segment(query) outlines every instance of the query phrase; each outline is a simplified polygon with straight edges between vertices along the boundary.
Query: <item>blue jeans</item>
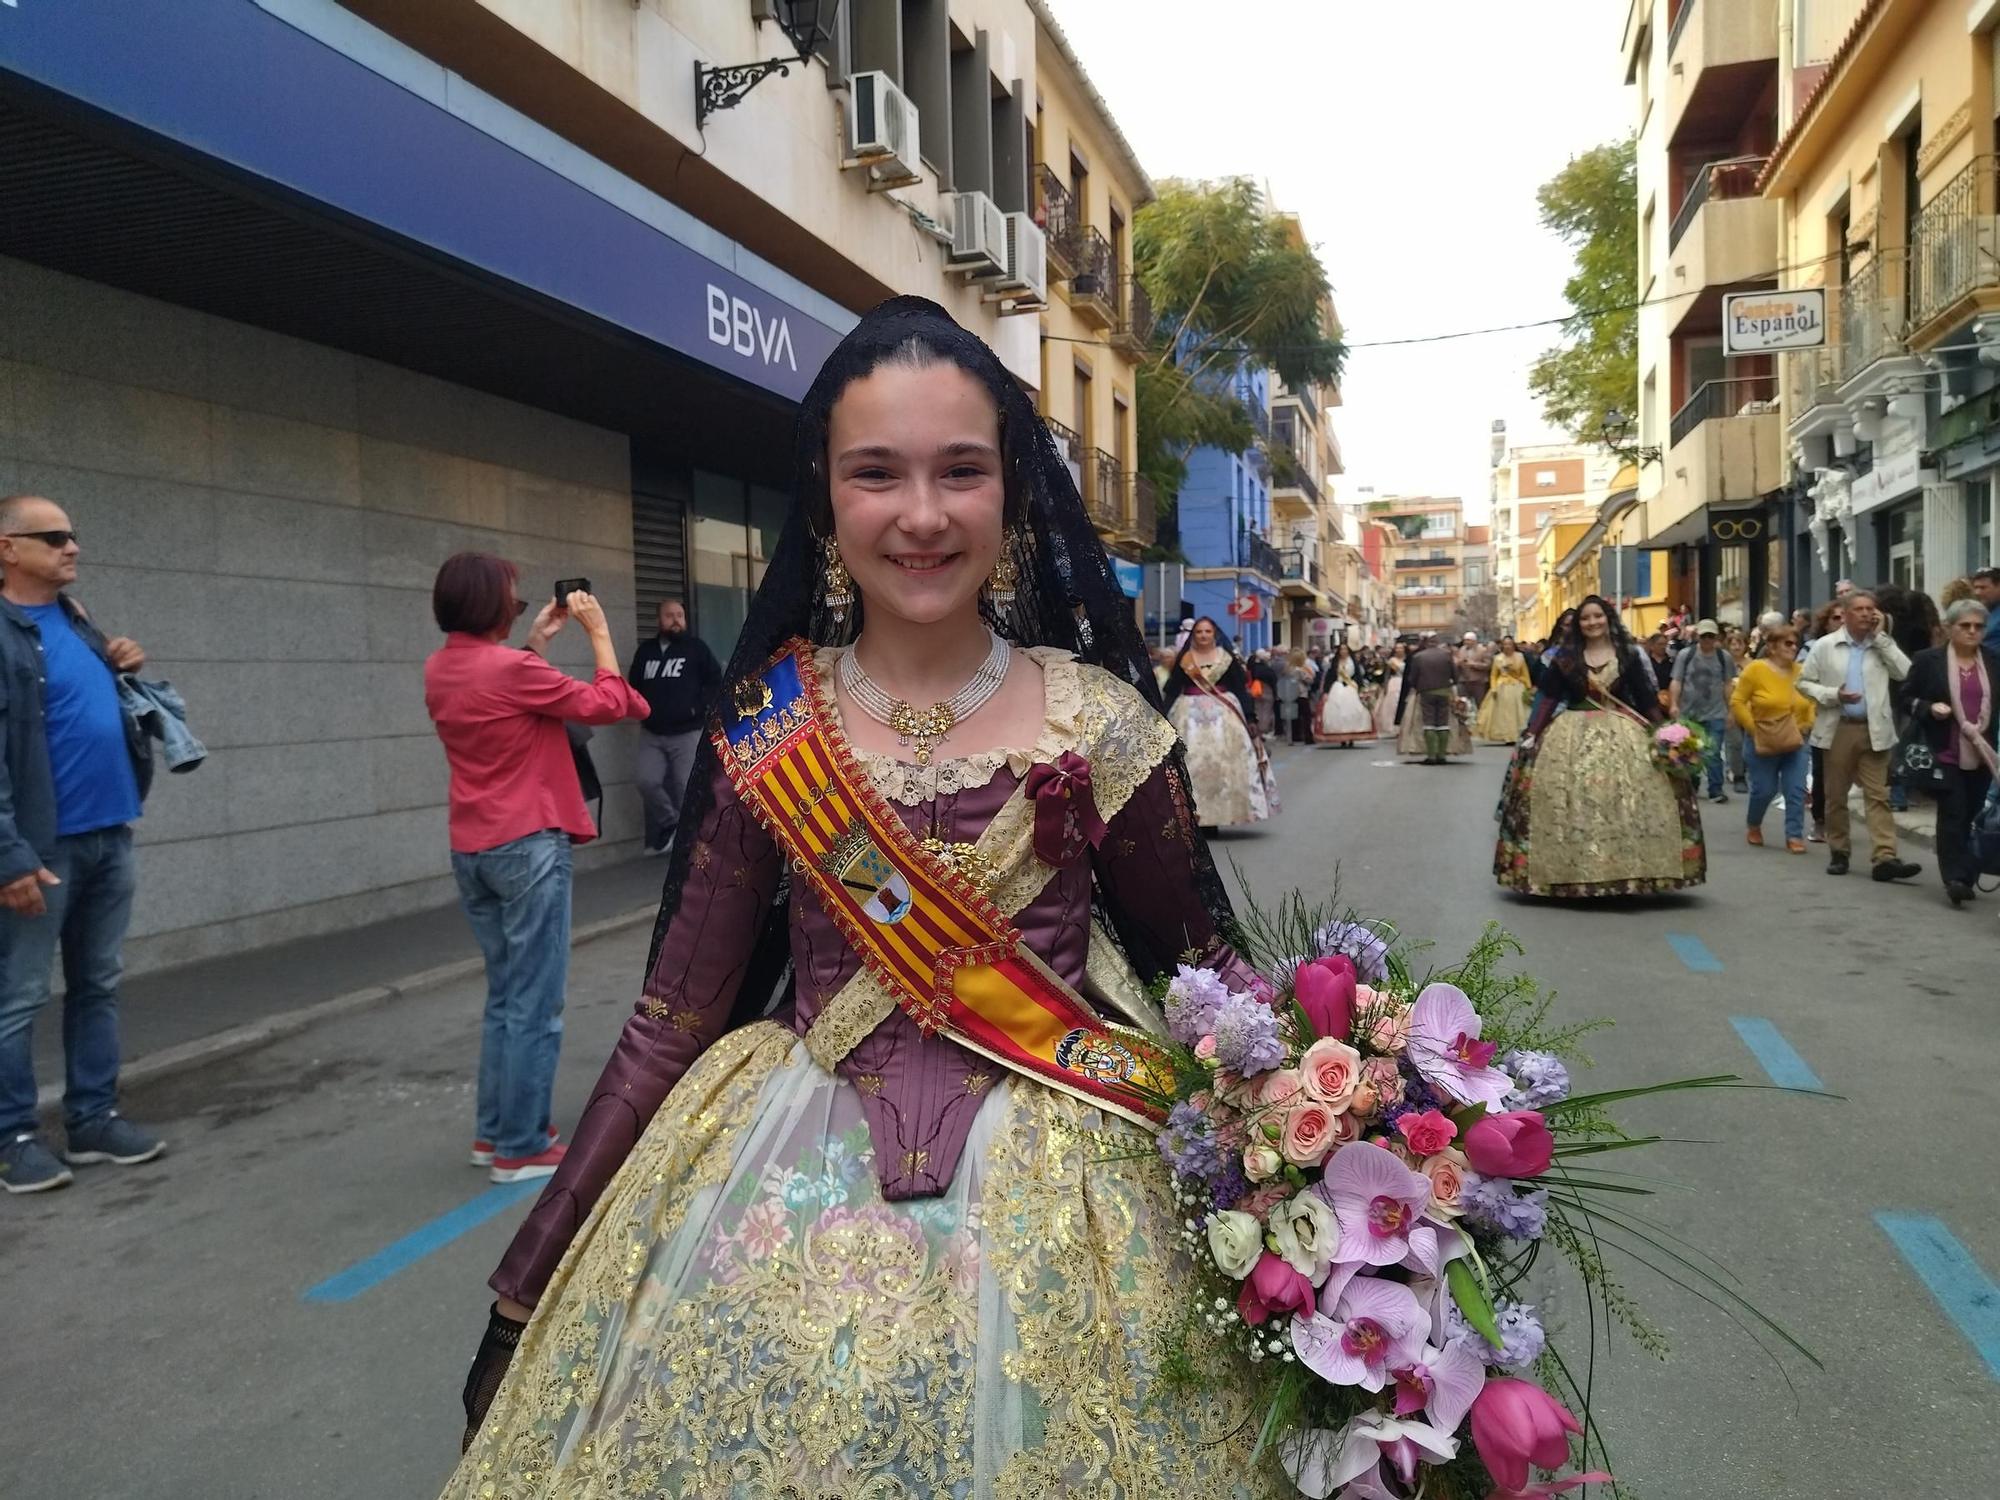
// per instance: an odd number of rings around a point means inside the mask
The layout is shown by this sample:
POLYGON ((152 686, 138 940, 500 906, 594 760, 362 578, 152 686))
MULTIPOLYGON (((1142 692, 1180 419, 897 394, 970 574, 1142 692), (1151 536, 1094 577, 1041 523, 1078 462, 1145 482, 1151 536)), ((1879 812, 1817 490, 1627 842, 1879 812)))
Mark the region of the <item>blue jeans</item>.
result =
POLYGON ((1791 751, 1777 755, 1764 755, 1752 750, 1749 756, 1749 779, 1751 788, 1747 816, 1748 827, 1759 828, 1771 803, 1781 790, 1783 795, 1785 837, 1790 841, 1803 841, 1807 798, 1806 784, 1810 755, 1808 747, 1803 745, 1791 751))
POLYGON ((1724 733, 1727 720, 1721 717, 1700 720, 1709 737, 1705 761, 1708 794, 1712 797, 1721 794, 1724 784, 1724 733))
POLYGON ((50 997, 53 961, 60 946, 66 989, 62 1019, 66 1068, 65 1123, 71 1131, 97 1120, 116 1106, 120 1056, 117 1009, 123 943, 129 924, 136 884, 131 828, 123 825, 60 838, 46 866, 62 883, 43 889, 46 913, 29 918, 0 907, 0 1135, 37 1129, 32 1029, 37 1014, 50 997))
POLYGON ((488 985, 477 1092, 476 1138, 493 1144, 498 1157, 530 1157, 546 1149, 554 1079, 560 1048, 570 943, 572 859, 570 836, 558 830, 546 830, 483 851, 451 855, 463 906, 484 957, 488 985))

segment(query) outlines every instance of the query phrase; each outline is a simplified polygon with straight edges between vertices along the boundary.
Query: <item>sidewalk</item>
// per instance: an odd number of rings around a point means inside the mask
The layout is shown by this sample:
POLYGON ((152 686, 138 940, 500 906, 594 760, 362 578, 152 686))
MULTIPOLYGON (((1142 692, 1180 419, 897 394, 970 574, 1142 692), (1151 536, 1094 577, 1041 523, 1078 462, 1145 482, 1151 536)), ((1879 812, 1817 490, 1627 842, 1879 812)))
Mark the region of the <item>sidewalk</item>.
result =
MULTIPOLYGON (((479 969, 481 960, 465 918, 456 903, 357 928, 130 978, 121 987, 120 1015, 125 1078, 153 1076, 257 1046, 334 1014, 380 1004, 479 969)), ((652 920, 667 867, 666 860, 636 858, 579 873, 573 885, 573 935, 579 941, 652 920)), ((60 998, 39 1013, 35 1030, 36 1071, 44 1108, 60 1099, 63 1075, 60 998)), ((642 976, 631 976, 635 995, 642 976)))

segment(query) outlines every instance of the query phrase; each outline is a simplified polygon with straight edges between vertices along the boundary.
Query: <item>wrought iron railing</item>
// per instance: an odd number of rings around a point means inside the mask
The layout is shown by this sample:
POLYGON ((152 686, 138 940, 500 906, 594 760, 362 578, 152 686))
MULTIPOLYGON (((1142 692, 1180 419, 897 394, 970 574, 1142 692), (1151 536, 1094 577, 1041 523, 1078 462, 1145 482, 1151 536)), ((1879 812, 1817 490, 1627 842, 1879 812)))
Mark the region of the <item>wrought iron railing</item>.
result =
POLYGON ((1793 351, 1786 356, 1787 383, 1794 412, 1805 412, 1817 406, 1837 404, 1841 375, 1841 348, 1835 344, 1815 349, 1793 351))
POLYGON ((1123 486, 1119 482, 1120 473, 1115 457, 1101 448, 1089 452, 1085 466, 1087 484, 1086 501, 1091 520, 1099 530, 1118 532, 1123 530, 1126 510, 1123 486))
POLYGON ((1159 520, 1159 505, 1157 488, 1149 478, 1135 472, 1123 476, 1128 494, 1129 531, 1143 545, 1152 545, 1157 539, 1159 520))
POLYGON ((1914 255, 1910 270, 1909 320, 1912 327, 1925 323, 1977 288, 2000 284, 2000 239, 1992 209, 1996 158, 1982 155, 1962 170, 1923 206, 1913 228, 1914 255))
POLYGON ((1317 588, 1319 584, 1320 570, 1317 560, 1308 556, 1303 548, 1279 549, 1277 554, 1280 568, 1279 576, 1282 581, 1307 583, 1317 588))
POLYGON ((1135 274, 1127 273, 1121 277, 1116 336, 1133 348, 1142 348, 1151 341, 1155 324, 1149 296, 1135 274))
POLYGON ((1246 530, 1240 535, 1239 565, 1273 579, 1281 576, 1277 550, 1266 540, 1246 530))
POLYGON ((1111 243, 1095 228, 1085 226, 1078 231, 1074 270, 1070 282, 1073 300, 1092 300, 1100 304, 1106 316, 1115 321, 1118 267, 1111 243))
POLYGON ((1241 403, 1251 426, 1259 439, 1268 445, 1273 439, 1273 432, 1270 413, 1267 407, 1254 399, 1242 399, 1241 403))
POLYGON ((1879 359, 1904 352, 1908 323, 1904 292, 1907 269, 1907 251, 1900 249, 1875 252, 1865 267, 1851 277, 1841 293, 1842 377, 1848 380, 1879 359))
POLYGON ((1052 279, 1062 279, 1076 271, 1079 251, 1078 233, 1082 226, 1071 191, 1051 168, 1043 163, 1036 168, 1036 184, 1039 202, 1038 222, 1044 232, 1052 279))
POLYGON ((1670 22, 1668 41, 1668 56, 1671 58, 1685 30, 1696 7, 1697 0, 1684 0, 1679 9, 1670 22))
POLYGON ((1274 487, 1279 489, 1294 488, 1303 492, 1316 509, 1322 504, 1321 490, 1301 460, 1289 471, 1274 478, 1274 487))
POLYGON ((1769 158, 1760 156, 1734 158, 1712 163, 1698 171, 1671 223, 1669 239, 1670 252, 1674 250, 1703 205, 1711 199, 1730 200, 1757 196, 1757 181, 1769 158))
POLYGON ((1703 384, 1673 417, 1670 426, 1670 448, 1677 446, 1704 421, 1738 415, 1745 406, 1753 403, 1774 401, 1777 395, 1775 378, 1769 375, 1711 381, 1703 384))

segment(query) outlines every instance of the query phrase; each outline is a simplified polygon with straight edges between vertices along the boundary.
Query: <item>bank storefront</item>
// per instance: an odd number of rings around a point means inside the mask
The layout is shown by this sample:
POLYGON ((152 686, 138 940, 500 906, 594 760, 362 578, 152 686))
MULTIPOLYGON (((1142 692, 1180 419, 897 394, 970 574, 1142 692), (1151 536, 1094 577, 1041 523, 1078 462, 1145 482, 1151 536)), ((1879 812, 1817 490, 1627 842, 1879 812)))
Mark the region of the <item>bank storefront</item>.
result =
MULTIPOLYGON (((766 264, 700 221, 327 0, 55 0, 0 7, 0 490, 36 490, 66 505, 86 539, 85 592, 98 614, 147 644, 160 671, 183 687, 213 757, 199 777, 173 778, 147 809, 133 958, 141 968, 340 927, 450 896, 443 832, 444 776, 420 698, 431 573, 449 551, 478 546, 517 561, 529 599, 563 575, 591 577, 625 646, 661 596, 688 596, 702 634, 725 650, 774 541, 791 472, 791 411, 853 314, 766 264)), ((597 859, 619 853, 637 833, 627 748, 617 734, 599 737, 610 795, 597 859)))

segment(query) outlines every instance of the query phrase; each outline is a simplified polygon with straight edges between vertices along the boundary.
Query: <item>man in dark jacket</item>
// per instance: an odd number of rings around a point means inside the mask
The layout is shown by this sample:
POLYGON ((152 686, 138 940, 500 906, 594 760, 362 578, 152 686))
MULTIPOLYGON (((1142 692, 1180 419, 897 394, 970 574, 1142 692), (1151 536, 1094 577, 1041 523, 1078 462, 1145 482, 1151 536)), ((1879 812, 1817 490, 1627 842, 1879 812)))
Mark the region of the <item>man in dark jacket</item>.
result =
POLYGON ((706 714, 721 682, 721 667, 705 642, 688 632, 685 608, 680 600, 668 599, 658 605, 656 638, 638 645, 628 670, 628 679, 646 700, 652 712, 643 723, 634 773, 645 810, 645 852, 650 855, 664 854, 671 845, 688 779, 704 731, 706 714))
POLYGON ((1414 697, 1416 711, 1420 712, 1426 753, 1421 763, 1427 765, 1446 765, 1450 741, 1456 667, 1452 653, 1435 634, 1426 634, 1420 649, 1410 659, 1405 671, 1403 690, 1406 702, 1414 697))
POLYGON ((136 883, 130 824, 138 818, 149 761, 118 700, 117 674, 142 667, 145 653, 128 638, 105 639, 62 589, 75 581, 80 548, 66 513, 45 498, 15 495, 0 502, 0 730, 4 730, 5 784, 0 787, 0 1187, 13 1194, 59 1187, 73 1180, 67 1166, 106 1162, 129 1165, 151 1160, 165 1149, 159 1137, 118 1115, 118 983, 136 883), (60 945, 66 979, 64 1026, 67 1072, 64 1161, 58 1161, 38 1137, 32 1045, 33 1021, 50 997, 52 962, 60 945))

